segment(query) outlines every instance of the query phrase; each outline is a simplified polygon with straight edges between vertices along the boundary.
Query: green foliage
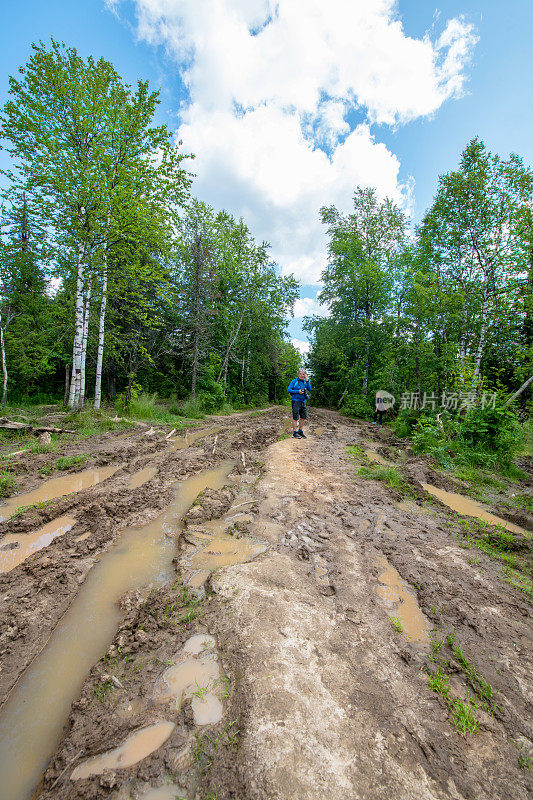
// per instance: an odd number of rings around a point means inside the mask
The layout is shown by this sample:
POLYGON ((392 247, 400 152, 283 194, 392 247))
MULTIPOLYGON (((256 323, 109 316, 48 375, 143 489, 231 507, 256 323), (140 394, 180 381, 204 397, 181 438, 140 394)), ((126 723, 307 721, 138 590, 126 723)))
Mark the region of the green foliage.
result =
POLYGON ((2 470, 0 474, 0 497, 7 497, 13 494, 17 491, 18 485, 15 477, 10 471, 6 470, 2 470))
POLYGON ((89 458, 89 454, 81 454, 68 457, 63 457, 56 460, 55 465, 56 469, 61 470, 65 470, 69 469, 73 467, 84 465, 89 458))
POLYGON ((374 411, 367 397, 348 393, 346 396, 341 409, 344 414, 361 419, 372 420, 374 411))
POLYGON ((368 479, 381 481, 404 496, 412 496, 412 489, 408 483, 395 466, 385 466, 374 463, 371 467, 364 466, 360 467, 357 474, 361 477, 368 479))
POLYGON ((395 435, 401 438, 405 438, 411 436, 419 418, 417 411, 408 409, 403 409, 397 414, 394 425, 394 431, 395 435))

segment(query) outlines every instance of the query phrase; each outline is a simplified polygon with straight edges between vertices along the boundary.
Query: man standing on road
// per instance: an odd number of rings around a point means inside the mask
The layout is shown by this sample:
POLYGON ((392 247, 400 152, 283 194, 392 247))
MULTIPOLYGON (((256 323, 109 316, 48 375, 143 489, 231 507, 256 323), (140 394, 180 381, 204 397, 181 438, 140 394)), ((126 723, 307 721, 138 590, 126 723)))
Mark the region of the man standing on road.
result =
POLYGON ((307 392, 311 392, 311 385, 307 379, 307 375, 304 369, 299 369, 297 378, 292 380, 287 389, 292 399, 292 414, 293 438, 307 438, 303 431, 304 420, 307 420, 307 405, 306 407, 307 392))

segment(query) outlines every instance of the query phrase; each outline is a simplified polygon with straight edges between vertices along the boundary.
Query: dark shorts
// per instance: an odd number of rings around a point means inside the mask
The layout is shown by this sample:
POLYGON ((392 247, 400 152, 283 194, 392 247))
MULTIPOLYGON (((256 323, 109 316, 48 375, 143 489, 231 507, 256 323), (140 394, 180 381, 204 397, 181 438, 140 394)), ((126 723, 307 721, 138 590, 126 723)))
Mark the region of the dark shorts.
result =
POLYGON ((297 401, 293 400, 292 403, 292 414, 293 420, 297 421, 299 418, 307 420, 307 410, 306 403, 301 401, 297 401))

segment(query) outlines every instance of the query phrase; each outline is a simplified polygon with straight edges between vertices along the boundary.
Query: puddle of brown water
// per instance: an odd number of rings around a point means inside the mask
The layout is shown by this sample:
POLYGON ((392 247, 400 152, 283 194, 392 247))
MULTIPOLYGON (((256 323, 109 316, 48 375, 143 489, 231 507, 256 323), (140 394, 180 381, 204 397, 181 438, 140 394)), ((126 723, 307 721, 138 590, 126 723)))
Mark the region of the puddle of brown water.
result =
POLYGON ((100 755, 92 757, 76 767, 70 776, 72 780, 78 780, 101 774, 107 769, 124 769, 137 763, 159 748, 170 736, 176 726, 173 722, 163 721, 139 730, 130 735, 120 746, 100 755))
POLYGON ((510 531, 528 536, 527 532, 522 528, 494 515, 487 511, 478 503, 470 498, 466 497, 462 495, 446 491, 429 484, 423 483, 422 486, 424 490, 431 494, 452 509, 460 514, 475 517, 490 524, 503 526, 510 531))
POLYGON ((139 800, 184 800, 181 790, 175 785, 168 785, 157 788, 150 788, 145 792, 139 796, 139 800))
POLYGON ((386 466, 390 466, 391 462, 388 461, 375 451, 370 449, 365 449, 365 453, 370 460, 376 463, 386 466))
POLYGON ((190 446, 200 439, 206 437, 219 430, 218 426, 213 428, 193 431, 185 436, 179 436, 169 440, 169 445, 172 450, 178 450, 186 448, 190 446))
POLYGON ((190 699, 195 723, 199 726, 215 724, 223 717, 223 707, 219 697, 220 689, 220 670, 214 637, 200 634, 192 637, 186 642, 179 657, 181 661, 165 671, 162 677, 163 688, 156 694, 156 701, 161 702, 176 701, 178 711, 184 699, 190 699))
POLYGON ((180 527, 180 521, 199 493, 205 488, 221 489, 235 462, 225 462, 219 468, 198 474, 176 485, 174 501, 164 513, 144 527, 124 529, 118 540, 91 570, 67 613, 56 627, 47 645, 26 671, 13 689, 0 714, 0 774, 2 778, 2 800, 28 800, 57 745, 72 702, 78 696, 87 672, 108 648, 117 630, 121 617, 118 600, 126 591, 148 585, 160 585, 173 578, 174 572, 172 561, 175 554, 175 543, 171 538, 180 527))
POLYGON ((419 608, 415 594, 394 568, 390 565, 385 557, 378 556, 378 565, 384 569, 377 578, 382 585, 374 588, 380 600, 380 605, 386 609, 390 617, 397 618, 401 621, 403 631, 407 638, 414 642, 429 643, 429 624, 419 608))
POLYGON ((147 466, 138 472, 132 475, 129 481, 128 486, 129 489, 133 489, 138 488, 145 483, 152 479, 158 472, 158 468, 154 466, 147 466))
POLYGON ((72 528, 76 521, 74 517, 63 516, 48 523, 36 531, 23 534, 14 534, 6 536, 1 542, 0 557, 0 573, 6 573, 25 561, 29 556, 47 546, 57 537, 64 534, 72 528), (8 545, 16 545, 15 549, 2 549, 8 545))
POLYGON ((85 471, 52 479, 42 484, 34 490, 27 493, 15 496, 9 499, 6 504, 0 507, 0 522, 7 520, 21 507, 26 506, 53 499, 94 486, 110 477, 119 469, 121 465, 114 465, 85 471))

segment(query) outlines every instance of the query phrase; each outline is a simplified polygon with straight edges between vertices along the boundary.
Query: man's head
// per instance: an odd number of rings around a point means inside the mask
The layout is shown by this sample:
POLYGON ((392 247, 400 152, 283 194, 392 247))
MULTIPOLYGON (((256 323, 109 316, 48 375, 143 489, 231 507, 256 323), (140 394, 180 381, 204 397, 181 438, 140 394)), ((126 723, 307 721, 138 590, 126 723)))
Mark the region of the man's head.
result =
POLYGON ((306 372, 302 367, 300 370, 299 368, 297 375, 299 380, 306 380, 307 376, 306 372))

